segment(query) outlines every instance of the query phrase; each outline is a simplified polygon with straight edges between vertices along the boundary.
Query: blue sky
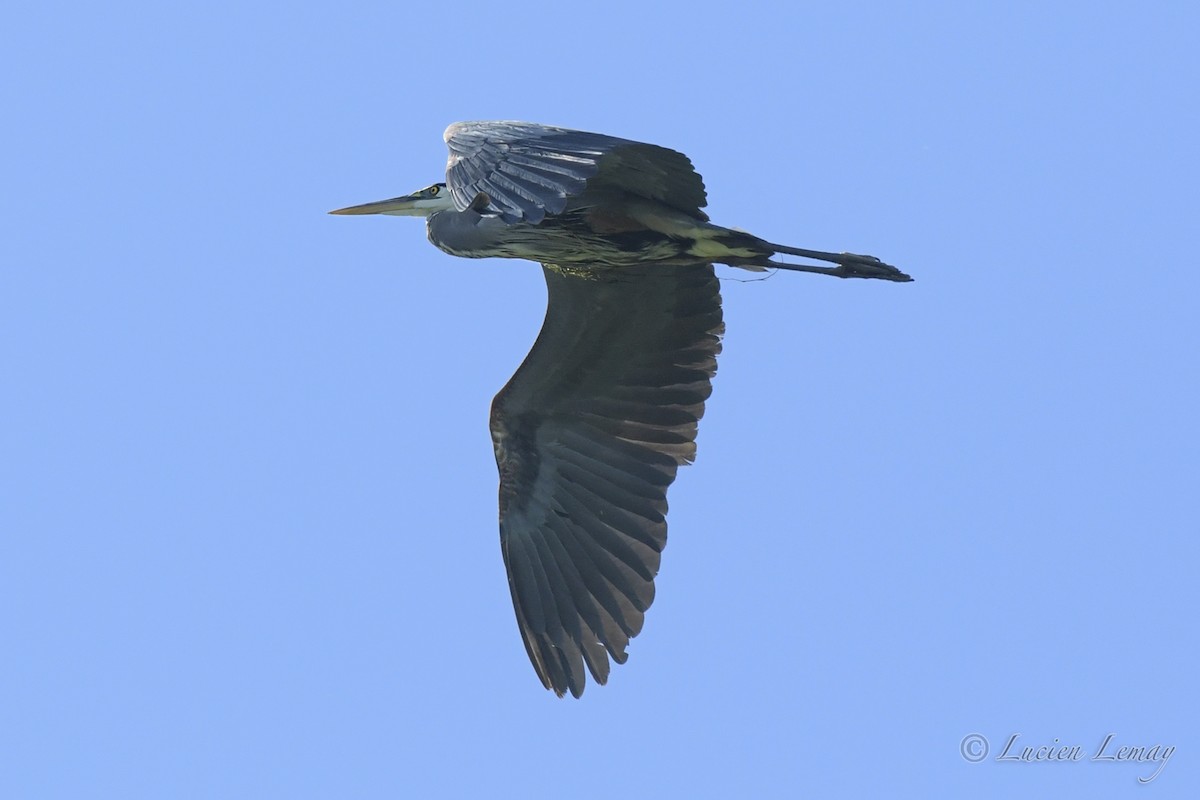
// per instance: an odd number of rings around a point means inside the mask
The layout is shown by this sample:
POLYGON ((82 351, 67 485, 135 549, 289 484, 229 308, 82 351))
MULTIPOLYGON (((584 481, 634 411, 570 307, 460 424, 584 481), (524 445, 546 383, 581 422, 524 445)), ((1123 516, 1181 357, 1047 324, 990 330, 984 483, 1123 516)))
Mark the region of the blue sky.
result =
POLYGON ((826 4, 550 3, 520 13, 504 3, 216 4, 166 6, 27 4, 8 17, 0 59, 4 119, 3 265, 0 280, 0 614, 0 796, 8 798, 653 797, 1190 797, 1200 783, 1197 674, 1197 252, 1197 13, 1190 4, 826 4), (545 312, 541 271, 531 263, 456 260, 432 248, 415 220, 326 217, 327 209, 411 191, 441 178, 446 123, 489 118, 530 119, 659 143, 688 153, 706 179, 713 219, 791 245, 877 254, 917 278, 909 285, 725 271, 726 344, 693 465, 671 491, 670 539, 645 629, 605 688, 591 685, 581 701, 557 700, 536 682, 515 627, 498 546, 488 403, 524 357, 545 312), (1087 757, 1075 763, 1000 763, 994 759, 1013 733, 1022 745, 1080 745, 1087 757), (1177 748, 1152 784, 1155 765, 1088 761, 1109 732, 1117 745, 1177 748), (989 758, 968 764, 959 746, 973 732, 990 740, 989 758))

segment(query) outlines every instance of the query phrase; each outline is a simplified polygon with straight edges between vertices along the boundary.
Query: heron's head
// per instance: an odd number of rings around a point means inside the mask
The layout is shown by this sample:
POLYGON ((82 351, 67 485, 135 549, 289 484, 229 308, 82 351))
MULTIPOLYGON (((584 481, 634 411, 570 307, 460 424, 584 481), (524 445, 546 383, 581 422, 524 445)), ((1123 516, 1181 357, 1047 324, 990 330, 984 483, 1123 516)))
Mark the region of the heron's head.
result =
POLYGON ((408 195, 344 208, 328 212, 332 214, 349 215, 381 214, 390 215, 427 217, 438 211, 455 209, 454 202, 444 183, 438 183, 408 195))

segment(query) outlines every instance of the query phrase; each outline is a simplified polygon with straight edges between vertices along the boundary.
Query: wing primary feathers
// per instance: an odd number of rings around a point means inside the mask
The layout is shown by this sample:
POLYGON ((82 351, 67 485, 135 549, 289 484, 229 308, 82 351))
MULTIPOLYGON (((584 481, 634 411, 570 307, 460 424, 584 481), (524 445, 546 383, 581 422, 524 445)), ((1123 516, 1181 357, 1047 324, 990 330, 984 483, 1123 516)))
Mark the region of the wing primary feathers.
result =
POLYGON ((528 654, 542 682, 559 694, 581 694, 587 673, 599 684, 607 680, 612 662, 624 663, 629 642, 642 630, 667 538, 667 491, 680 466, 694 458, 697 426, 710 392, 722 331, 719 286, 710 264, 605 271, 584 277, 545 269, 549 297, 546 321, 528 357, 493 402, 491 423, 501 481, 500 531, 518 623, 528 654))

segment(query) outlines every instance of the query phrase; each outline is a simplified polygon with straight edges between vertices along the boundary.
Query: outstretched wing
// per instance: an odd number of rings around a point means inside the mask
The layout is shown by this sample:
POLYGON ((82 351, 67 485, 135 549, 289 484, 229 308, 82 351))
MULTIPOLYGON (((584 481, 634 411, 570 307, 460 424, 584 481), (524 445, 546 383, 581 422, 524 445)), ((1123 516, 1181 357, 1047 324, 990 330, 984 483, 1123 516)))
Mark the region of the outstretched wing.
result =
POLYGON ((700 210, 707 203, 703 182, 686 156, 670 149, 604 135, 521 122, 458 122, 448 127, 444 135, 450 153, 447 169, 447 184, 458 210, 467 209, 480 192, 485 192, 509 224, 520 220, 535 224, 548 215, 559 214, 566 208, 568 198, 581 194, 588 185, 603 185, 660 202, 694 216, 706 218, 700 210))
POLYGON ((666 540, 666 492, 680 466, 694 460, 697 425, 710 392, 723 326, 718 283, 711 264, 626 268, 579 275, 547 269, 548 315, 530 354, 492 404, 491 427, 500 476, 500 522, 501 544, 519 628, 532 664, 546 688, 580 697, 585 685, 584 664, 598 683, 606 683, 610 657, 624 664, 628 641, 638 633, 654 596, 654 580, 666 540))

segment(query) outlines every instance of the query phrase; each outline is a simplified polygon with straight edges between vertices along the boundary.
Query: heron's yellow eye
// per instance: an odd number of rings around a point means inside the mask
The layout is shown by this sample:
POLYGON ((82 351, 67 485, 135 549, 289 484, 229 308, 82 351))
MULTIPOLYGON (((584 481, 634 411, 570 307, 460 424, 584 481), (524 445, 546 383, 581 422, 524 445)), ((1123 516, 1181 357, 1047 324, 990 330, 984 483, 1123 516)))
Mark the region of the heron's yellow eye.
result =
POLYGON ((430 187, 429 191, 431 196, 435 196, 439 193, 440 187, 436 185, 430 187))

